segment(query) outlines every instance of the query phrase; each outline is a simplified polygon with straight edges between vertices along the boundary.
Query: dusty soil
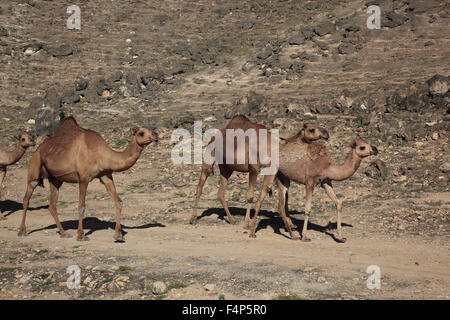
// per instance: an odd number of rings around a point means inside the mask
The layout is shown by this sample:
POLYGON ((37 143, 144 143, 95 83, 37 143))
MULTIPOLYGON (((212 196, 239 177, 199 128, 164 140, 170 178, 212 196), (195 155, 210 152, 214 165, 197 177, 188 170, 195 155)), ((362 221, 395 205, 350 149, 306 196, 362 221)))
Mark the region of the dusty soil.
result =
MULTIPOLYGON (((136 125, 153 126, 160 135, 160 143, 148 147, 132 169, 115 175, 116 186, 124 203, 122 221, 126 243, 113 243, 114 205, 104 187, 96 180, 89 185, 85 226, 90 242, 76 242, 78 186, 63 184, 58 204, 60 219, 73 238, 60 239, 48 208, 49 187, 35 189, 27 219, 28 237, 17 237, 25 191, 27 166, 33 149, 8 170, 0 200, 0 208, 6 220, 0 220, 0 299, 450 299, 449 212, 450 204, 448 130, 448 91, 433 93, 426 81, 437 75, 449 77, 449 6, 439 1, 422 6, 420 1, 378 1, 384 13, 394 11, 408 19, 380 30, 366 29, 366 3, 355 1, 171 1, 157 2, 135 1, 80 1, 83 27, 78 31, 66 30, 66 6, 56 1, 0 1, 0 25, 7 33, 0 33, 0 92, 0 143, 11 150, 15 143, 13 135, 22 130, 36 131, 32 120, 39 120, 33 99, 42 98, 50 87, 57 87, 62 98, 61 111, 74 115, 81 126, 98 131, 115 150, 122 150, 130 137, 130 128, 136 125), (358 137, 377 146, 380 155, 366 159, 352 178, 334 184, 337 196, 344 200, 344 244, 334 241, 336 210, 322 189, 315 191, 309 227, 310 244, 290 239, 277 212, 277 194, 265 200, 256 239, 250 239, 242 223, 246 205, 247 174, 233 174, 226 194, 232 214, 242 221, 230 226, 217 198, 218 172, 208 180, 201 197, 198 224, 188 225, 200 169, 200 165, 173 165, 170 160, 172 130, 182 127, 192 131, 193 121, 215 117, 203 123, 203 129, 224 127, 228 120, 227 112, 247 114, 251 119, 279 129, 283 137, 296 133, 304 121, 315 121, 328 129, 331 137, 326 144, 333 158, 342 162, 351 142, 358 137), (315 36, 290 41, 303 28, 316 27, 330 20, 337 26, 326 35, 317 28, 315 36), (81 270, 81 289, 67 289, 67 266, 78 265, 81 270), (366 269, 373 264, 381 269, 381 289, 368 289, 366 269), (406 101, 405 108, 389 99, 395 91, 406 101), (167 292, 151 290, 155 281, 165 282, 167 292), (76 80, 87 79, 87 89, 75 90, 76 80), (39 50, 28 56, 24 50, 37 42, 39 50), (381 160, 387 170, 374 169, 374 160, 381 160), (245 72, 241 67, 249 60, 257 65, 245 72), (59 47, 60 43, 70 44, 70 55, 59 47)), ((290 192, 290 215, 300 231, 303 223, 304 186, 292 185, 290 192)))

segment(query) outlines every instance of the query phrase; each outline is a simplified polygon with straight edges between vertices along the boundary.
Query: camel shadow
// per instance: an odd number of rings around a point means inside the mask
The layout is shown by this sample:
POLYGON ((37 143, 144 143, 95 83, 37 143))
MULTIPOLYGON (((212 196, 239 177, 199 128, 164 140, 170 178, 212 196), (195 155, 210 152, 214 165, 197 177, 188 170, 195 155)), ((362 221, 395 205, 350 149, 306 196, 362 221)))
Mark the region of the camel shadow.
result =
MULTIPOLYGON (((5 201, 0 201, 0 213, 7 212, 9 212, 4 215, 4 217, 6 217, 18 211, 23 210, 23 204, 12 200, 3 200, 5 201)), ((48 209, 49 207, 48 205, 44 205, 46 206, 42 206, 33 208, 28 208, 29 211, 32 211, 44 209, 48 209)))
MULTIPOLYGON (((281 229, 287 231, 279 213, 265 210, 261 210, 258 216, 259 218, 266 217, 263 219, 259 219, 258 225, 255 232, 270 227, 274 230, 274 233, 290 239, 288 235, 281 233, 281 229)), ((322 226, 308 221, 308 230, 314 230, 325 234, 331 237, 335 242, 340 242, 330 230, 337 230, 337 223, 328 222, 328 225, 322 226)), ((226 221, 226 211, 222 208, 211 208, 204 211, 197 219, 217 214, 219 219, 226 221)), ((294 211, 290 210, 289 213, 292 223, 296 226, 296 230, 301 233, 305 220, 296 218, 295 216, 304 215, 304 212, 294 211)), ((247 210, 243 208, 229 207, 231 215, 235 217, 237 216, 244 218, 247 210)), ((342 223, 342 227, 354 227, 350 224, 342 223)), ((251 212, 251 216, 253 219, 254 211, 252 208, 251 212)))
MULTIPOLYGON (((107 221, 102 221, 95 217, 88 217, 83 219, 83 229, 90 230, 84 234, 87 236, 99 230, 106 230, 110 229, 115 230, 115 222, 107 221)), ((166 227, 165 225, 158 223, 149 223, 144 225, 136 226, 127 226, 121 223, 122 231, 122 235, 126 235, 128 233, 123 229, 146 229, 156 227, 166 227)), ((78 230, 78 220, 71 220, 65 221, 60 223, 65 231, 70 230, 78 230)), ((56 223, 42 228, 32 230, 28 234, 45 230, 57 229, 56 223)))

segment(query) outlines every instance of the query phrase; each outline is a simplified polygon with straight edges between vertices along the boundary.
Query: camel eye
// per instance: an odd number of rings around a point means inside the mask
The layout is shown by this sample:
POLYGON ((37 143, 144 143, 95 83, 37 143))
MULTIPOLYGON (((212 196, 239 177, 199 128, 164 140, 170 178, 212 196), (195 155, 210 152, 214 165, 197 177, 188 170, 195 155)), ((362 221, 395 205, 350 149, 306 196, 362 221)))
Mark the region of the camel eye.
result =
POLYGON ((361 150, 365 150, 366 147, 365 146, 361 146, 360 149, 361 150))
POLYGON ((140 132, 139 135, 139 136, 143 137, 144 136, 144 132, 140 132))
POLYGON ((20 140, 23 142, 25 142, 25 139, 23 138, 20 140))

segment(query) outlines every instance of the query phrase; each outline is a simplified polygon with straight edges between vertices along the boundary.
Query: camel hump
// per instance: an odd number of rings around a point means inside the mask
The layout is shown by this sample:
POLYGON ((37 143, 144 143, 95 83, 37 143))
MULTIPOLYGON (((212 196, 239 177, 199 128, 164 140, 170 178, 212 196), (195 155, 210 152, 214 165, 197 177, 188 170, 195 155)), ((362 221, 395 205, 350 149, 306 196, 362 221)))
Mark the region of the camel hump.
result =
POLYGON ((308 153, 312 159, 316 159, 322 157, 328 156, 328 152, 327 151, 326 146, 320 143, 315 142, 315 143, 308 144, 308 153))
POLYGON ((58 135, 70 133, 75 133, 75 132, 79 133, 84 131, 84 129, 79 126, 77 122, 73 116, 70 116, 65 118, 59 127, 55 134, 56 135, 58 135))

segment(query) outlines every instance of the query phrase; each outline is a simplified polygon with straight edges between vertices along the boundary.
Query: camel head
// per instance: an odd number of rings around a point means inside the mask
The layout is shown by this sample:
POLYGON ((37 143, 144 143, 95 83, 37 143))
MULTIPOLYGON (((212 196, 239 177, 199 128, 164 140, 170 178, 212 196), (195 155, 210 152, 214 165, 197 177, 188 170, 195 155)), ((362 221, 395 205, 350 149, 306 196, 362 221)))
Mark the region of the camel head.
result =
POLYGON ((20 144, 22 147, 22 148, 26 149, 30 147, 35 145, 35 142, 33 136, 29 134, 25 133, 21 134, 16 138, 18 139, 20 144))
POLYGON ((304 123, 303 127, 300 132, 299 134, 305 141, 309 143, 320 139, 328 140, 329 139, 329 135, 326 129, 323 128, 318 126, 313 123, 304 123))
POLYGON ((148 145, 153 142, 157 142, 158 138, 157 133, 149 129, 142 127, 137 127, 132 129, 132 132, 137 144, 142 147, 144 147, 148 145))
POLYGON ((359 140, 355 140, 351 145, 354 154, 361 158, 367 157, 373 155, 377 155, 378 151, 376 147, 364 142, 359 140))

